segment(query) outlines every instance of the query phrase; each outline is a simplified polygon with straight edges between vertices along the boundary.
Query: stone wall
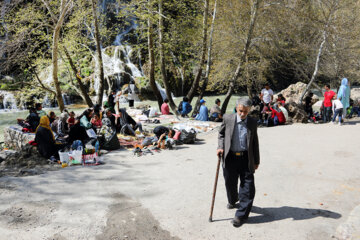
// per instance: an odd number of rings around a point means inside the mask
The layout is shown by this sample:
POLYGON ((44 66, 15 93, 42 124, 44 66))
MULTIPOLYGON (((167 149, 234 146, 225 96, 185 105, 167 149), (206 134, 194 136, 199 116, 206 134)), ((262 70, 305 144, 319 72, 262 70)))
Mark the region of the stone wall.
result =
POLYGON ((35 134, 33 133, 25 133, 21 131, 22 127, 20 126, 11 126, 9 127, 4 129, 4 140, 5 146, 6 146, 11 149, 18 150, 18 151, 22 149, 28 142, 35 139, 35 134))

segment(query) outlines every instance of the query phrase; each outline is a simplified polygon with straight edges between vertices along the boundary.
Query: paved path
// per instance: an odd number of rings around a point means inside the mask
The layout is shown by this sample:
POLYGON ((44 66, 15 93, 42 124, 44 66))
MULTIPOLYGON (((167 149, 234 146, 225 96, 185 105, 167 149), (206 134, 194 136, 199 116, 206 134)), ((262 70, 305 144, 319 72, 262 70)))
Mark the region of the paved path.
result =
POLYGON ((142 157, 131 157, 126 150, 107 154, 106 165, 98 167, 74 167, 37 176, 18 178, 0 178, 0 239, 172 239, 221 239, 328 239, 337 237, 341 239, 359 239, 359 233, 360 173, 360 122, 355 121, 343 126, 328 125, 297 124, 272 128, 259 128, 261 152, 261 163, 255 177, 257 190, 253 209, 248 222, 240 228, 235 228, 229 223, 235 211, 226 209, 226 198, 223 178, 220 173, 213 223, 208 222, 210 203, 217 159, 215 153, 217 142, 217 133, 209 134, 196 145, 182 145, 180 149, 142 157))

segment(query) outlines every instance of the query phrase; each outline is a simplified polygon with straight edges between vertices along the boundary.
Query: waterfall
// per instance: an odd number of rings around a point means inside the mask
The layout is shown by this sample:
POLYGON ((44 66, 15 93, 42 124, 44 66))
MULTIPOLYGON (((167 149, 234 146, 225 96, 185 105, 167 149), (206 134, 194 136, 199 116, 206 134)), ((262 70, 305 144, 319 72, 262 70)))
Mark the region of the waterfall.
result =
POLYGON ((52 104, 51 105, 51 100, 49 98, 47 93, 43 99, 42 104, 42 106, 45 108, 50 108, 52 104))
MULTIPOLYGON (((134 54, 138 54, 131 46, 123 43, 124 37, 132 31, 137 28, 136 20, 134 17, 130 17, 129 21, 130 25, 120 33, 116 37, 114 42, 112 46, 102 49, 103 62, 104 74, 104 78, 114 82, 114 86, 118 91, 124 84, 128 84, 132 79, 144 77, 142 70, 138 68, 132 59, 134 59, 134 54)), ((166 98, 166 94, 164 89, 157 83, 156 84, 164 100, 166 98)), ((99 82, 98 75, 95 76, 94 87, 95 91, 98 91, 99 82)), ((96 60, 96 69, 98 69, 98 64, 96 60)), ((141 69, 141 60, 139 59, 140 64, 139 65, 141 69)))
POLYGON ((18 110, 15 97, 14 96, 11 92, 0 90, 0 109, 18 110))

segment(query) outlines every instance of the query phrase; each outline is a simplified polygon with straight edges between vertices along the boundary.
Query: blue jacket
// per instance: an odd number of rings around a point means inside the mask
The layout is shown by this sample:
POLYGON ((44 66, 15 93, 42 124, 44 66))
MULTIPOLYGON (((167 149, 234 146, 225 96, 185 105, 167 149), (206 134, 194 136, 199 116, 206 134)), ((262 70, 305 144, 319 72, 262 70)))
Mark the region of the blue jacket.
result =
POLYGON ((182 113, 182 115, 186 115, 191 112, 192 108, 192 106, 187 102, 183 102, 182 109, 181 115, 182 113))
POLYGON ((344 78, 343 77, 342 82, 340 88, 337 95, 338 99, 342 102, 344 110, 348 108, 350 105, 350 88, 348 84, 348 79, 344 78))
POLYGON ((208 121, 208 109, 205 105, 201 105, 200 108, 199 112, 196 117, 195 119, 201 121, 208 121))

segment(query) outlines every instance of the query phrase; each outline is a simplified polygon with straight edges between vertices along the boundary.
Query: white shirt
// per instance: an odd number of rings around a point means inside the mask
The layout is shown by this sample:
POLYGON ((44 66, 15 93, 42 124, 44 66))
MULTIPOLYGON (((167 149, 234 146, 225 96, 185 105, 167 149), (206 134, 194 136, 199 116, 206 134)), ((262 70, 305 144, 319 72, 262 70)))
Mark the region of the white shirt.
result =
POLYGON ((265 87, 263 90, 262 88, 261 94, 263 95, 263 99, 264 103, 268 104, 269 103, 271 102, 271 98, 273 95, 273 91, 270 89, 267 90, 265 87))
POLYGON ((339 99, 336 99, 332 101, 332 111, 335 112, 335 110, 339 109, 343 109, 343 105, 339 99))

